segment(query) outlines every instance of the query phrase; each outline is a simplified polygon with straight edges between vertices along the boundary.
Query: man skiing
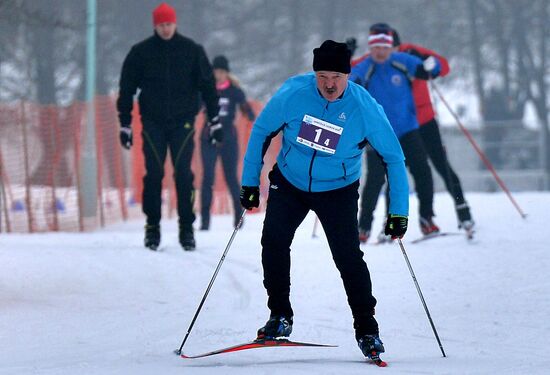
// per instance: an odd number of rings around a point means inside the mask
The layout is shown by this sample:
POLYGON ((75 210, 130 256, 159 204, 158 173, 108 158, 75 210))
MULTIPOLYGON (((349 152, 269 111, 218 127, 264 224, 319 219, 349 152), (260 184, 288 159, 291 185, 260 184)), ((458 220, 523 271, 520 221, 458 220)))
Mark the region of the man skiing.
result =
MULTIPOLYGON (((439 229, 433 221, 433 181, 425 150, 418 129, 410 81, 416 78, 425 80, 438 75, 441 66, 434 57, 423 62, 419 58, 403 53, 393 52, 393 31, 387 24, 381 23, 371 26, 368 42, 371 55, 352 68, 350 79, 366 88, 372 96, 383 108, 398 138, 406 158, 408 166, 413 177, 419 201, 420 225, 423 234, 438 233, 439 229)), ((380 191, 386 179, 386 165, 375 148, 367 147, 367 177, 361 198, 361 208, 359 218, 360 242, 366 242, 370 234, 374 211, 380 191)), ((379 241, 390 240, 385 234, 381 233, 379 241)))
POLYGON ((194 250, 196 245, 192 225, 195 219, 193 208, 194 199, 193 176, 191 169, 191 162, 194 146, 193 138, 195 117, 199 109, 199 94, 206 104, 209 119, 208 124, 209 135, 214 142, 222 139, 223 131, 218 118, 218 101, 212 69, 202 46, 176 32, 176 11, 166 3, 162 3, 153 12, 154 35, 133 46, 124 61, 121 74, 119 97, 117 103, 120 125, 120 139, 122 146, 128 149, 132 146, 131 114, 133 106, 133 95, 140 89, 139 104, 143 127, 142 135, 146 174, 143 180, 143 211, 146 217, 144 246, 155 251, 160 243, 161 196, 165 157, 169 147, 174 169, 174 176, 177 193, 177 209, 179 217, 179 242, 185 250, 194 250))
POLYGON ((333 258, 342 278, 354 320, 355 337, 364 355, 375 360, 384 349, 374 315, 376 300, 372 294, 370 274, 359 246, 357 220, 359 179, 361 172, 361 158, 363 149, 368 142, 380 154, 387 166, 391 198, 386 233, 395 238, 404 236, 407 228, 408 202, 408 186, 403 154, 398 141, 382 109, 362 87, 348 80, 350 69, 350 52, 345 44, 328 40, 313 50, 313 73, 295 76, 287 80, 267 104, 253 126, 244 161, 240 199, 244 208, 249 209, 259 206, 259 180, 265 154, 272 138, 282 131, 282 146, 275 165, 269 174, 270 186, 261 240, 264 283, 268 296, 269 320, 258 332, 258 338, 274 338, 291 335, 294 314, 290 303, 290 247, 296 230, 311 209, 316 213, 325 231, 333 258))
MULTIPOLYGON (((459 227, 467 231, 472 231, 475 223, 472 218, 469 207, 465 199, 459 178, 450 164, 443 144, 431 99, 427 81, 418 79, 412 81, 412 87, 417 119, 424 146, 428 156, 436 170, 442 178, 448 191, 451 195, 454 201, 459 227)), ((424 47, 415 44, 407 43, 401 43, 399 35, 397 31, 393 28, 393 46, 399 52, 407 53, 418 57, 424 61, 431 56, 435 57, 441 65, 439 76, 443 77, 449 73, 450 69, 448 62, 444 57, 437 53, 424 47)), ((368 53, 351 62, 353 67, 367 58, 369 54, 368 53)))

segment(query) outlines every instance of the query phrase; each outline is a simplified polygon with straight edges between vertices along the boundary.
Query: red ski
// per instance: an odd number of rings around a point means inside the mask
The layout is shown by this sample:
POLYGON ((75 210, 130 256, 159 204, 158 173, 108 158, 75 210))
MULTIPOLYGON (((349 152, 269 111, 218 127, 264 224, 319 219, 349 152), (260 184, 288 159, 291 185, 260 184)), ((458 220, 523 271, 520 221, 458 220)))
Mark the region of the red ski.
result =
POLYGON ((220 354, 228 353, 245 350, 258 348, 271 347, 338 347, 335 345, 319 344, 313 343, 299 342, 291 341, 287 339, 257 339, 250 342, 237 345, 193 356, 189 356, 182 353, 180 356, 185 359, 192 359, 205 357, 220 354))

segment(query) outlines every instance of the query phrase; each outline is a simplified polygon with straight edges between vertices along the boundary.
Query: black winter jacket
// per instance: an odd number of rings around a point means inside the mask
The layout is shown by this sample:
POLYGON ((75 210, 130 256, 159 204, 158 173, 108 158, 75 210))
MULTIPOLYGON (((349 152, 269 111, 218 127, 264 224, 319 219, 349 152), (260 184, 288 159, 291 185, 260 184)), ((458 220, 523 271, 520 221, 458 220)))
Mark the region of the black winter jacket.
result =
POLYGON ((156 34, 133 46, 124 61, 121 74, 119 97, 117 101, 117 108, 121 125, 131 124, 132 118, 133 97, 138 88, 142 90, 139 95, 139 102, 141 117, 156 123, 175 123, 192 120, 199 110, 201 98, 206 105, 208 117, 212 118, 218 114, 218 100, 212 68, 204 50, 202 46, 176 32, 170 40, 164 40, 156 34))

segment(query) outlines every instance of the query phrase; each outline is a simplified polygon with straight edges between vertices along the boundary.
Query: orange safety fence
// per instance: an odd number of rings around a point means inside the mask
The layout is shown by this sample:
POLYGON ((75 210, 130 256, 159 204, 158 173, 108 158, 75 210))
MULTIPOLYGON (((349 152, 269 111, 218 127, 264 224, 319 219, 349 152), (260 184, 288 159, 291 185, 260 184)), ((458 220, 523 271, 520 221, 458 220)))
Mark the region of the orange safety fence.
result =
MULTIPOLYGON (((141 140, 141 125, 136 107, 134 111, 134 143, 131 152, 122 149, 119 143, 117 114, 114 97, 101 96, 95 98, 97 182, 97 217, 91 220, 82 218, 82 193, 80 188, 82 176, 81 164, 86 124, 86 103, 77 102, 65 107, 40 105, 23 101, 7 104, 0 104, 0 232, 85 231, 126 219, 143 217, 140 206, 144 168, 141 140)), ((233 209, 220 164, 217 163, 211 213, 216 214, 231 213, 233 209)), ((173 217, 176 206, 176 198, 171 161, 167 157, 165 178, 163 182, 163 217, 173 217)), ((198 198, 202 176, 199 135, 205 119, 200 114, 195 121, 195 149, 191 167, 195 176, 194 185, 198 198)), ((236 120, 240 150, 238 174, 240 179, 243 158, 252 124, 239 114, 236 120)), ((264 159, 266 165, 262 178, 262 202, 259 210, 264 208, 267 191, 267 172, 274 163, 280 142, 277 136, 264 159)), ((256 114, 261 111, 262 103, 251 102, 256 114)), ((195 199, 195 211, 199 211, 200 199, 195 199)))

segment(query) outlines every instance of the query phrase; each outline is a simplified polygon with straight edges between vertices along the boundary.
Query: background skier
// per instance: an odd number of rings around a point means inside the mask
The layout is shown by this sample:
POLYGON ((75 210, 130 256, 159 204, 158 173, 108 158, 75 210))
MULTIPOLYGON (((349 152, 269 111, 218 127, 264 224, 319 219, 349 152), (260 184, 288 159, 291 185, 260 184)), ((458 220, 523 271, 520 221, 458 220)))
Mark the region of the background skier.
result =
POLYGON ((210 226, 210 210, 212 198, 212 189, 215 177, 216 162, 219 157, 222 163, 225 179, 232 199, 235 217, 234 226, 238 224, 241 208, 239 197, 240 184, 237 177, 237 165, 239 158, 239 149, 237 133, 234 123, 237 106, 250 121, 254 121, 255 116, 246 98, 235 77, 230 74, 229 62, 226 57, 221 55, 213 58, 213 67, 219 99, 219 118, 223 128, 223 142, 212 142, 208 126, 204 127, 201 136, 201 157, 203 165, 203 178, 201 188, 201 230, 208 230, 210 226))
MULTIPOLYGON (((387 24, 380 23, 371 26, 368 42, 371 55, 353 67, 350 79, 364 86, 383 108, 397 136, 405 154, 407 164, 413 177, 419 201, 420 225, 423 234, 438 232, 439 228, 433 221, 433 179, 419 131, 419 126, 416 117, 410 81, 416 78, 427 79, 438 75, 440 68, 439 63, 433 58, 423 61, 416 57, 403 53, 393 52, 393 31, 387 24)), ((385 181, 387 167, 375 148, 367 147, 367 177, 361 198, 361 208, 359 218, 360 238, 361 242, 366 242, 370 234, 374 211, 380 191, 385 181)), ((382 233, 379 240, 389 239, 382 233)))

